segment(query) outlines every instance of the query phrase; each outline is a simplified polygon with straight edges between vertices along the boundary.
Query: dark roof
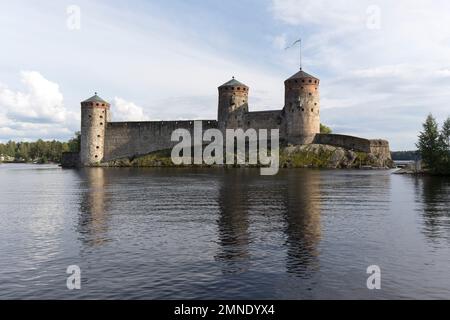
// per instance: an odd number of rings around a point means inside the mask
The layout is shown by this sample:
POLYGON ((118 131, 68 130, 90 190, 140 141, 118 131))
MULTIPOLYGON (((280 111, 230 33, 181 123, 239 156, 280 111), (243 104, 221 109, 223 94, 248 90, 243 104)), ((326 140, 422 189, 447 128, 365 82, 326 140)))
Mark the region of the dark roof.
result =
POLYGON ((312 78, 318 80, 319 80, 318 78, 311 75, 307 73, 302 70, 301 70, 298 72, 288 79, 288 80, 299 79, 308 78, 312 78))
POLYGON ((109 102, 107 102, 98 96, 97 93, 95 95, 88 99, 82 102, 84 103, 89 102, 94 102, 107 103, 109 102))
POLYGON ((238 81, 233 77, 233 79, 220 86, 219 88, 223 87, 234 86, 240 86, 247 87, 247 88, 249 87, 244 84, 238 81))

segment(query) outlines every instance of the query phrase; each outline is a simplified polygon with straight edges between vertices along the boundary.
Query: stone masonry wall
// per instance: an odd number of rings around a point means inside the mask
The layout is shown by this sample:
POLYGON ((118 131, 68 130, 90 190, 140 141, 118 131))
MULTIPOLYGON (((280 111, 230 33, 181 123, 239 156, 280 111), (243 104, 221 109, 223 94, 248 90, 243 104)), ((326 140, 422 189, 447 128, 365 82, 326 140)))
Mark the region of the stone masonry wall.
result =
POLYGON ((362 138, 344 135, 332 134, 317 134, 314 139, 314 144, 319 144, 330 145, 356 151, 359 151, 373 154, 388 159, 390 158, 390 151, 389 142, 385 140, 370 140, 362 138))
MULTIPOLYGON (((193 138, 194 126, 194 120, 191 121, 169 121, 147 122, 111 122, 107 124, 105 140, 105 153, 104 160, 109 161, 124 158, 132 158, 136 156, 148 154, 157 151, 165 150, 173 148, 179 142, 171 142, 171 134, 177 129, 186 129, 191 132, 193 138)), ((217 121, 211 120, 206 120, 201 122, 203 130, 213 129, 217 129, 218 125, 217 121)))
POLYGON ((314 144, 321 144, 330 145, 347 149, 370 153, 370 141, 367 139, 344 135, 330 134, 317 134, 314 140, 314 144))
POLYGON ((271 111, 251 112, 244 114, 245 128, 247 129, 251 128, 256 130, 263 129, 268 129, 266 130, 275 129, 280 129, 280 138, 282 134, 281 130, 283 122, 282 114, 282 110, 277 110, 275 111, 271 111))

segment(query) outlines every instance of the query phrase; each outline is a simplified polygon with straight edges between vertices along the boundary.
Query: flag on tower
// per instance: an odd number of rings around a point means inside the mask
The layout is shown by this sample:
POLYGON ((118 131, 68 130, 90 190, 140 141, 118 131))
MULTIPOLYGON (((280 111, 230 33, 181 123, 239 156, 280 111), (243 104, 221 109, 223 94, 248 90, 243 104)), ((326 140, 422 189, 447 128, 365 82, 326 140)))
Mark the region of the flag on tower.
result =
POLYGON ((284 49, 287 50, 291 48, 292 48, 298 44, 299 44, 300 58, 299 65, 300 63, 300 70, 302 70, 302 40, 300 39, 298 39, 289 46, 284 49))

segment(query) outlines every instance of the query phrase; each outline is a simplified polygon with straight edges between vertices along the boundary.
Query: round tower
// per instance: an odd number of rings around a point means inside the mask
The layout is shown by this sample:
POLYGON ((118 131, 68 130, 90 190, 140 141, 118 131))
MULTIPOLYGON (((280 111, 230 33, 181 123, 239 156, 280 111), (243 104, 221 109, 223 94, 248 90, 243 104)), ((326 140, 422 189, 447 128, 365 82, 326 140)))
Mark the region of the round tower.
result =
POLYGON ((249 111, 248 102, 249 87, 238 81, 234 78, 218 88, 219 92, 218 119, 219 129, 223 130, 228 128, 233 129, 244 127, 244 114, 249 111))
POLYGON ((312 143, 316 134, 320 133, 320 108, 319 79, 301 70, 290 78, 285 81, 285 106, 284 111, 286 122, 286 134, 287 142, 293 144, 308 144, 312 143))
POLYGON ((96 164, 104 160, 104 145, 106 129, 106 125, 109 118, 109 114, 110 104, 102 99, 95 92, 94 96, 85 101, 81 102, 81 135, 80 156, 81 164, 84 166, 88 166, 96 164))

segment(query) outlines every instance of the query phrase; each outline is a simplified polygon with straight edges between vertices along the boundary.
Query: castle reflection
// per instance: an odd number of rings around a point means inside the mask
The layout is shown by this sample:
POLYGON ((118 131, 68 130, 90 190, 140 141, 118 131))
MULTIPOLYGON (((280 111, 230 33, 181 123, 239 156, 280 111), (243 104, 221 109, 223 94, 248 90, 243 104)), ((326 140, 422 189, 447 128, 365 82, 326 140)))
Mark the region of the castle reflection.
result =
POLYGON ((81 179, 81 189, 83 192, 81 197, 78 230, 81 240, 86 244, 94 246, 98 246, 104 244, 107 239, 106 234, 108 230, 107 205, 108 202, 106 198, 105 188, 106 186, 105 169, 101 168, 88 168, 78 171, 81 179))
POLYGON ((286 266, 287 272, 302 276, 309 274, 311 270, 318 269, 319 265, 317 260, 318 254, 317 246, 321 238, 321 228, 320 187, 320 171, 313 171, 307 170, 298 175, 287 175, 287 189, 285 193, 285 209, 284 216, 286 223, 286 227, 285 232, 287 237, 286 242, 287 249, 286 266))
POLYGON ((216 260, 223 262, 223 273, 236 273, 246 271, 249 266, 249 253, 248 249, 249 241, 248 193, 248 185, 245 181, 245 175, 243 175, 237 170, 233 170, 221 176, 218 204, 219 202, 220 213, 218 221, 219 239, 221 250, 216 256, 216 260))
POLYGON ((308 170, 293 175, 286 171, 280 173, 276 178, 276 182, 271 178, 261 177, 257 171, 235 170, 226 173, 221 177, 218 204, 219 202, 220 213, 218 221, 218 236, 220 247, 220 251, 215 258, 223 264, 223 273, 236 273, 248 270, 252 258, 249 246, 254 241, 249 230, 252 223, 263 223, 258 218, 250 220, 250 216, 256 216, 267 212, 269 204, 266 199, 270 199, 270 204, 276 203, 276 206, 270 205, 270 216, 278 221, 274 224, 284 226, 279 230, 273 230, 274 233, 280 232, 284 234, 286 253, 285 259, 287 272, 299 276, 303 276, 318 268, 318 252, 317 247, 321 238, 320 201, 320 172, 308 170))

